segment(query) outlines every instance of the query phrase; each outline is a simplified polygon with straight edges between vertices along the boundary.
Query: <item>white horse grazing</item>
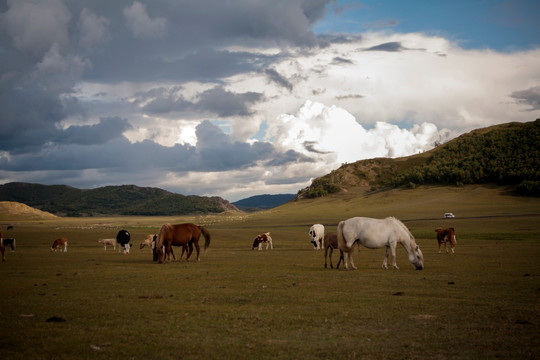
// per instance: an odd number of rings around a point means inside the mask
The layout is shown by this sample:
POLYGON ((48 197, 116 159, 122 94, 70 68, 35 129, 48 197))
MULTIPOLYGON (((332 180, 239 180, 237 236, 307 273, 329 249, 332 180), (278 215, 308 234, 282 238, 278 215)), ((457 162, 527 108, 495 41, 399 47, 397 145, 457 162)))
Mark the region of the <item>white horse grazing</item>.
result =
POLYGON ((324 243, 325 229, 323 225, 321 224, 314 224, 310 229, 309 234, 311 238, 311 242, 316 250, 324 249, 324 243))
POLYGON ((399 269, 396 263, 396 247, 399 242, 408 253, 408 259, 415 269, 420 270, 424 269, 423 260, 423 255, 413 236, 404 224, 394 217, 390 217, 383 219, 377 219, 362 217, 354 217, 339 223, 337 232, 339 248, 344 251, 345 255, 344 268, 347 270, 349 261, 353 269, 357 269, 353 261, 352 255, 353 245, 357 242, 368 248, 374 249, 386 246, 386 252, 382 267, 388 269, 387 262, 390 250, 393 258, 392 265, 395 269, 399 269))

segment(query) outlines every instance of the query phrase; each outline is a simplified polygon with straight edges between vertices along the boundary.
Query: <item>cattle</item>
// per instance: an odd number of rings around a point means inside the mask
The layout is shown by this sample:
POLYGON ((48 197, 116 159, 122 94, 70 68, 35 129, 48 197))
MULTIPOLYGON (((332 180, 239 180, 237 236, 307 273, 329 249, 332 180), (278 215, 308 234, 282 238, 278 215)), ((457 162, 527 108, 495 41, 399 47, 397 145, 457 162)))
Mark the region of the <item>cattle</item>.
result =
POLYGON ((310 229, 309 233, 311 240, 311 242, 316 250, 324 249, 325 248, 324 241, 325 233, 324 235, 325 230, 324 226, 321 224, 314 224, 310 229))
POLYGON ((55 251, 60 250, 58 251, 62 252, 62 246, 63 248, 63 252, 67 252, 68 239, 66 238, 59 238, 54 241, 52 246, 51 247, 51 251, 55 251))
POLYGON ((452 254, 454 254, 455 245, 457 244, 456 234, 455 230, 453 227, 445 229, 439 228, 435 229, 436 234, 439 248, 439 253, 441 253, 441 246, 444 242, 446 253, 448 253, 447 243, 450 243, 451 251, 452 254))
POLYGON ((128 256, 131 245, 129 245, 130 239, 130 233, 126 230, 120 230, 117 235, 116 238, 117 243, 123 248, 125 256, 126 254, 128 256))
POLYGON ((113 250, 116 250, 117 241, 113 238, 111 238, 105 239, 101 238, 97 241, 102 244, 103 244, 105 252, 107 249, 107 245, 112 246, 113 246, 113 250))
POLYGON ((148 234, 145 239, 141 242, 140 247, 140 249, 142 249, 146 246, 147 246, 152 250, 154 249, 155 243, 157 236, 157 234, 148 234))
POLYGON ((266 249, 267 251, 269 246, 272 250, 273 248, 272 239, 269 232, 266 233, 257 235, 257 236, 254 240, 252 247, 252 251, 253 250, 258 247, 258 250, 262 250, 262 244, 266 242, 266 249))

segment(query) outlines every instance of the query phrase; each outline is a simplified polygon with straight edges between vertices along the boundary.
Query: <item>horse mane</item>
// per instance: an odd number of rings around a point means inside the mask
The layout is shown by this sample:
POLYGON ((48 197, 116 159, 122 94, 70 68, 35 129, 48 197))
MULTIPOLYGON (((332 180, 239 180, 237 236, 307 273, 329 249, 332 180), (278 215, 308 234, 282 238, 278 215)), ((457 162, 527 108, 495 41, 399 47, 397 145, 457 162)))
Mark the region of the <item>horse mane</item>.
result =
POLYGON ((172 227, 172 225, 168 223, 162 226, 158 234, 156 241, 155 248, 157 249, 161 247, 163 245, 164 241, 165 233, 171 229, 172 227))
POLYGON ((394 222, 400 226, 409 236, 411 241, 411 244, 413 248, 416 246, 416 242, 414 237, 410 231, 404 223, 398 219, 394 217, 387 217, 386 219, 394 222))

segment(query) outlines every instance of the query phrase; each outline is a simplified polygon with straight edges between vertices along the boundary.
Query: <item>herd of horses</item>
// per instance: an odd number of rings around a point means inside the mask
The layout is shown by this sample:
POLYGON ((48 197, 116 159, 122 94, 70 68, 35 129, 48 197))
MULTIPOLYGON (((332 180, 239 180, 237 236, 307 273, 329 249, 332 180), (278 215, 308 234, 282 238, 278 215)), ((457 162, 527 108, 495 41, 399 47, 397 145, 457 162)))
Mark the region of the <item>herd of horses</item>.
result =
MULTIPOLYGON (((354 263, 352 256, 354 245, 358 244, 370 249, 375 249, 385 247, 386 251, 382 265, 383 269, 388 269, 388 256, 392 254, 392 268, 398 269, 396 262, 396 248, 399 243, 407 252, 409 261, 415 270, 422 270, 424 266, 423 254, 416 242, 414 237, 403 223, 394 217, 388 217, 384 219, 377 219, 362 217, 355 217, 339 222, 336 233, 326 233, 323 224, 315 224, 309 229, 310 240, 315 250, 324 249, 325 262, 323 267, 327 268, 327 257, 330 261, 330 267, 333 268, 332 259, 333 250, 339 249, 340 255, 337 265, 338 270, 342 260, 344 269, 348 269, 350 265, 353 269, 357 269, 354 263)), ((445 245, 446 253, 448 253, 447 244, 450 244, 452 254, 454 254, 457 242, 455 229, 452 227, 447 229, 435 228, 440 254, 442 245, 445 245)))
MULTIPOLYGON (((415 269, 420 270, 424 269, 424 260, 423 255, 414 237, 403 223, 394 217, 388 217, 384 219, 378 219, 363 217, 355 217, 339 222, 336 233, 326 233, 323 224, 314 224, 309 231, 310 240, 316 250, 324 249, 325 262, 323 267, 327 268, 327 257, 330 261, 330 267, 333 268, 332 257, 333 250, 338 249, 341 255, 336 267, 339 268, 341 261, 344 269, 357 269, 354 263, 352 255, 355 245, 361 245, 367 248, 374 249, 385 247, 386 251, 382 267, 388 270, 388 257, 392 255, 392 268, 398 269, 396 262, 396 248, 399 243, 407 252, 409 261, 415 269)), ((190 259, 195 247, 196 253, 196 261, 200 261, 200 247, 199 242, 201 235, 205 238, 204 249, 209 247, 211 239, 210 233, 205 227, 190 223, 181 224, 164 224, 157 234, 148 235, 139 247, 149 246, 153 253, 153 260, 159 263, 170 262, 172 258, 177 260, 172 247, 182 247, 180 260, 186 252, 186 262, 190 259)), ((120 230, 115 239, 101 239, 97 241, 104 245, 104 250, 109 245, 114 247, 118 244, 125 254, 129 254, 131 234, 126 230, 120 230)), ((436 232, 440 254, 443 243, 448 254, 447 244, 450 244, 452 255, 457 242, 455 228, 444 229, 438 228, 436 232)), ((262 246, 266 243, 266 250, 273 249, 271 233, 267 232, 256 236, 253 242, 252 250, 257 249, 262 250, 262 246)), ((4 239, 0 231, 0 249, 3 263, 5 259, 5 247, 11 245, 12 251, 16 248, 14 239, 4 239)), ((58 238, 53 243, 50 250, 67 252, 68 238, 58 238)))

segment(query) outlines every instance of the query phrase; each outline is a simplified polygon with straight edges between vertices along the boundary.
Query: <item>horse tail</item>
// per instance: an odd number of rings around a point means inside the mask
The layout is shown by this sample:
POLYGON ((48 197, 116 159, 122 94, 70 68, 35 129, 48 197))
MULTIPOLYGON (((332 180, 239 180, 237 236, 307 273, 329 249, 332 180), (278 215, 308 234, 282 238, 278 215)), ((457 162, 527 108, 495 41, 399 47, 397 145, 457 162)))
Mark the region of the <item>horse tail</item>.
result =
POLYGON ((199 226, 200 229, 202 233, 205 238, 205 243, 204 248, 205 250, 209 247, 211 238, 211 236, 209 232, 205 227, 201 226, 199 226))
POLYGON ((345 223, 346 222, 342 221, 338 223, 337 231, 338 243, 338 247, 340 250, 348 252, 350 249, 347 245, 343 235, 343 228, 345 223))

